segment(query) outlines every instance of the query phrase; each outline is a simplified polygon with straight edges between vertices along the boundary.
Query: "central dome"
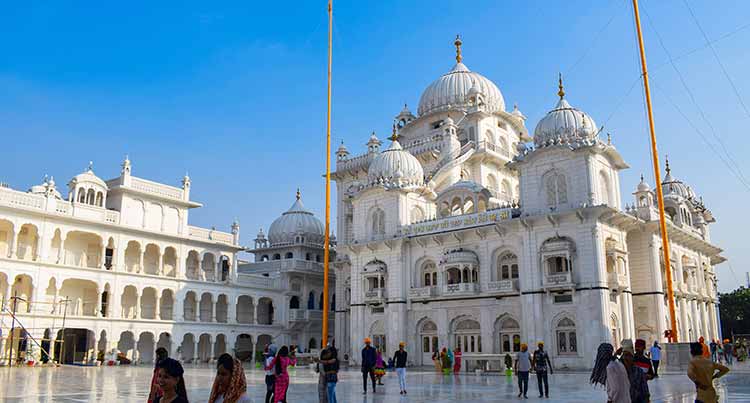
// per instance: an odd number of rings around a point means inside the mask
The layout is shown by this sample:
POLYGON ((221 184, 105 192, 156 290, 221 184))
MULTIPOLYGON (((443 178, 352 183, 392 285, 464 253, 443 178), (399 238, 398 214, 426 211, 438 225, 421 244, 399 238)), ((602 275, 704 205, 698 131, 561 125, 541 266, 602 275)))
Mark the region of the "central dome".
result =
POLYGON ((475 95, 481 95, 484 105, 492 112, 500 111, 505 109, 504 99, 498 87, 491 81, 480 74, 471 71, 462 62, 461 48, 462 42, 459 36, 454 43, 456 47, 456 63, 450 71, 440 77, 428 86, 421 95, 417 112, 421 116, 434 112, 455 108, 466 108, 472 105, 470 101, 475 95))
POLYGON ((505 106, 504 99, 498 87, 490 80, 478 73, 470 71, 463 63, 459 62, 448 72, 429 85, 422 94, 419 102, 418 113, 421 116, 434 112, 453 108, 470 107, 470 94, 472 89, 478 89, 484 99, 484 103, 492 112, 504 110, 505 106))

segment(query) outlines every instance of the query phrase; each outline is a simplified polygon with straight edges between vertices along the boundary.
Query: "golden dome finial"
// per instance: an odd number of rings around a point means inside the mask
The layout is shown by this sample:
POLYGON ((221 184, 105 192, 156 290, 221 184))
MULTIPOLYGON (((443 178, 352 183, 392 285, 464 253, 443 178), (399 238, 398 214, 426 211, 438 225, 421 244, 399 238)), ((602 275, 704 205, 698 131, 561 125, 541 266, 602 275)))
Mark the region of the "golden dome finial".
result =
POLYGON ((665 155, 665 161, 666 169, 665 167, 666 173, 668 176, 671 172, 671 169, 669 165, 668 155, 665 155))
POLYGON ((397 141, 399 136, 397 132, 397 127, 395 122, 394 121, 392 128, 392 135, 390 136, 390 140, 393 141, 397 141))
POLYGON ((299 188, 297 188, 296 195, 296 200, 300 200, 301 198, 301 193, 299 188))
POLYGON ((560 72, 559 75, 558 86, 559 90, 558 93, 557 93, 561 100, 564 98, 565 94, 563 84, 562 74, 560 72))
POLYGON ((456 59, 457 63, 461 63, 462 61, 462 56, 461 51, 462 41, 460 35, 457 35, 454 44, 456 48, 456 59))

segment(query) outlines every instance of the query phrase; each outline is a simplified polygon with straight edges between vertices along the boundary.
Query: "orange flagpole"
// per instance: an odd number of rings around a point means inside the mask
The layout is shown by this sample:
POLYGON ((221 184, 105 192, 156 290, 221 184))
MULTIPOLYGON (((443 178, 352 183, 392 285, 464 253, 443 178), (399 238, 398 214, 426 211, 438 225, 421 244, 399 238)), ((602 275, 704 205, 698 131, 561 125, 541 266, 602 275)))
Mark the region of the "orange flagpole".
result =
POLYGON ((328 0, 328 20, 329 24, 328 37, 328 61, 327 84, 327 113, 326 136, 326 169, 325 192, 325 223, 324 246, 324 266, 323 309, 321 347, 327 345, 328 331, 329 301, 329 275, 330 253, 330 167, 331 101, 331 80, 332 58, 332 0, 328 0))
POLYGON ((678 342, 678 331, 676 321, 674 295, 671 270, 671 265, 669 243, 665 217, 663 193, 661 181, 659 162, 652 107, 651 101, 644 42, 641 27, 638 4, 638 0, 633 0, 633 4, 636 27, 639 45, 641 63, 649 123, 654 175, 656 183, 657 198, 659 214, 663 255, 665 267, 668 304, 670 317, 671 335, 667 341, 678 342))

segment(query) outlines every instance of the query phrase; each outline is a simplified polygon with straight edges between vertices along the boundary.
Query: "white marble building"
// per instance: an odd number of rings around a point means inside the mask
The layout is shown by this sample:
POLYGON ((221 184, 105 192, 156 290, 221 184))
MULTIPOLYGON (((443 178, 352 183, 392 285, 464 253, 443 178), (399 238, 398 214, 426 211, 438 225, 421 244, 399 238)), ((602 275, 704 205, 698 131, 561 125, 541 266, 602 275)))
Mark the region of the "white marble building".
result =
MULTIPOLYGON (((668 324, 658 222, 653 193, 645 182, 639 183, 633 195, 622 195, 619 172, 628 166, 610 139, 602 140, 593 118, 569 104, 560 81, 557 103, 535 126, 532 137, 526 127, 526 117, 515 107, 508 113, 502 93, 493 82, 463 65, 458 38, 456 64, 422 92, 416 116, 406 107, 396 116, 391 142, 384 146, 374 133, 368 138, 366 153, 353 157, 342 143, 337 152, 336 170, 338 221, 337 294, 347 296, 337 301, 336 319, 338 344, 357 362, 363 337, 368 336, 391 353, 401 340, 408 343, 413 364, 429 366, 432 353, 444 346, 459 347, 466 353, 495 354, 518 351, 521 343, 545 342, 556 367, 590 367, 599 343, 637 337, 662 340, 668 324), (632 199, 633 207, 621 204, 632 199)), ((708 226, 715 219, 690 188, 668 174, 664 180, 673 258, 672 262, 682 338, 714 337, 718 335, 714 265, 723 261, 719 248, 710 243, 708 226)))
MULTIPOLYGON (((190 210, 202 206, 190 199, 191 180, 186 176, 178 188, 132 176, 132 164, 126 157, 119 177, 106 181, 96 176, 92 168, 74 177, 68 184, 68 198, 63 198, 52 178, 26 192, 0 187, 0 300, 4 309, 0 316, 3 340, 0 350, 3 362, 7 360, 11 345, 9 338, 13 324, 9 311, 17 313, 13 347, 16 358, 19 346, 33 342, 18 343, 25 335, 18 322, 37 340, 46 340, 44 344, 56 359, 66 362, 93 361, 99 352, 118 349, 133 359, 149 363, 157 346, 167 347, 173 356, 189 361, 206 361, 224 352, 234 352, 243 359, 254 357, 253 351, 272 341, 287 343, 294 329, 317 321, 289 317, 288 300, 284 280, 278 276, 239 272, 237 254, 244 249, 239 242, 239 224, 233 223, 230 233, 188 225, 190 210), (51 343, 54 338, 64 343, 51 343)), ((34 346, 33 351, 39 361, 39 348, 34 346)))

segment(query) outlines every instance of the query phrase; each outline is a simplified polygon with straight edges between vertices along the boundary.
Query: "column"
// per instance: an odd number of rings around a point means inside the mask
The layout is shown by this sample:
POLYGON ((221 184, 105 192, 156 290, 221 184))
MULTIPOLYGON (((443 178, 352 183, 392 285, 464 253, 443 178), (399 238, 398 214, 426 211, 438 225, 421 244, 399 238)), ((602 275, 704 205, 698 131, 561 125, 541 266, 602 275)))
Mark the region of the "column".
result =
POLYGON ((258 316, 257 312, 259 303, 258 300, 259 299, 254 299, 253 312, 253 317, 251 321, 252 324, 257 324, 258 322, 258 316))
POLYGON ((254 364, 256 361, 257 340, 257 337, 256 337, 252 344, 252 351, 251 362, 254 364))
POLYGON ((196 294, 194 313, 195 317, 195 321, 198 322, 200 321, 200 300, 196 294))
MULTIPOLYGON (((161 297, 158 291, 155 298, 155 311, 154 318, 157 320, 161 320, 160 303, 160 302, 161 297)), ((156 335, 157 340, 156 340, 158 343, 158 335, 156 335)))
MULTIPOLYGON (((691 325, 694 330, 694 339, 697 340, 701 336, 702 336, 701 332, 699 314, 696 300, 692 299, 690 302, 691 313, 692 321, 691 325)), ((695 340, 690 340, 693 341, 695 340)))
POLYGON ((228 323, 232 324, 237 322, 236 319, 236 310, 237 298, 234 296, 227 296, 227 323, 228 323))
POLYGON ((217 297, 216 299, 214 295, 211 295, 211 304, 212 310, 211 315, 210 322, 217 322, 216 317, 216 310, 218 302, 218 298, 217 297))
POLYGON ((145 257, 145 246, 142 251, 140 253, 140 258, 139 263, 137 268, 136 273, 141 273, 141 272, 143 269, 145 261, 144 259, 145 257))
POLYGON ((97 296, 96 307, 95 316, 98 317, 102 317, 101 311, 102 309, 102 293, 97 292, 97 296))
POLYGON ((11 234, 11 240, 10 238, 8 242, 9 250, 8 257, 12 259, 18 258, 17 257, 17 250, 16 246, 20 232, 20 227, 18 232, 14 231, 11 234))
POLYGON ((197 275, 197 279, 203 281, 205 281, 205 277, 202 269, 203 265, 203 256, 201 255, 199 255, 197 270, 198 271, 197 275))
POLYGON ((161 250, 159 250, 158 261, 158 273, 161 277, 162 276, 164 275, 163 258, 163 254, 161 250))
POLYGON ((106 255, 106 244, 102 243, 101 247, 100 258, 100 262, 99 267, 103 269, 106 269, 105 265, 106 255))
POLYGON ((141 300, 141 296, 142 295, 138 294, 136 296, 136 302, 134 311, 135 315, 134 318, 136 319, 140 319, 141 312, 140 311, 141 300))
POLYGON ((196 363, 200 361, 199 339, 200 338, 199 334, 198 336, 194 335, 194 351, 193 362, 196 363))

